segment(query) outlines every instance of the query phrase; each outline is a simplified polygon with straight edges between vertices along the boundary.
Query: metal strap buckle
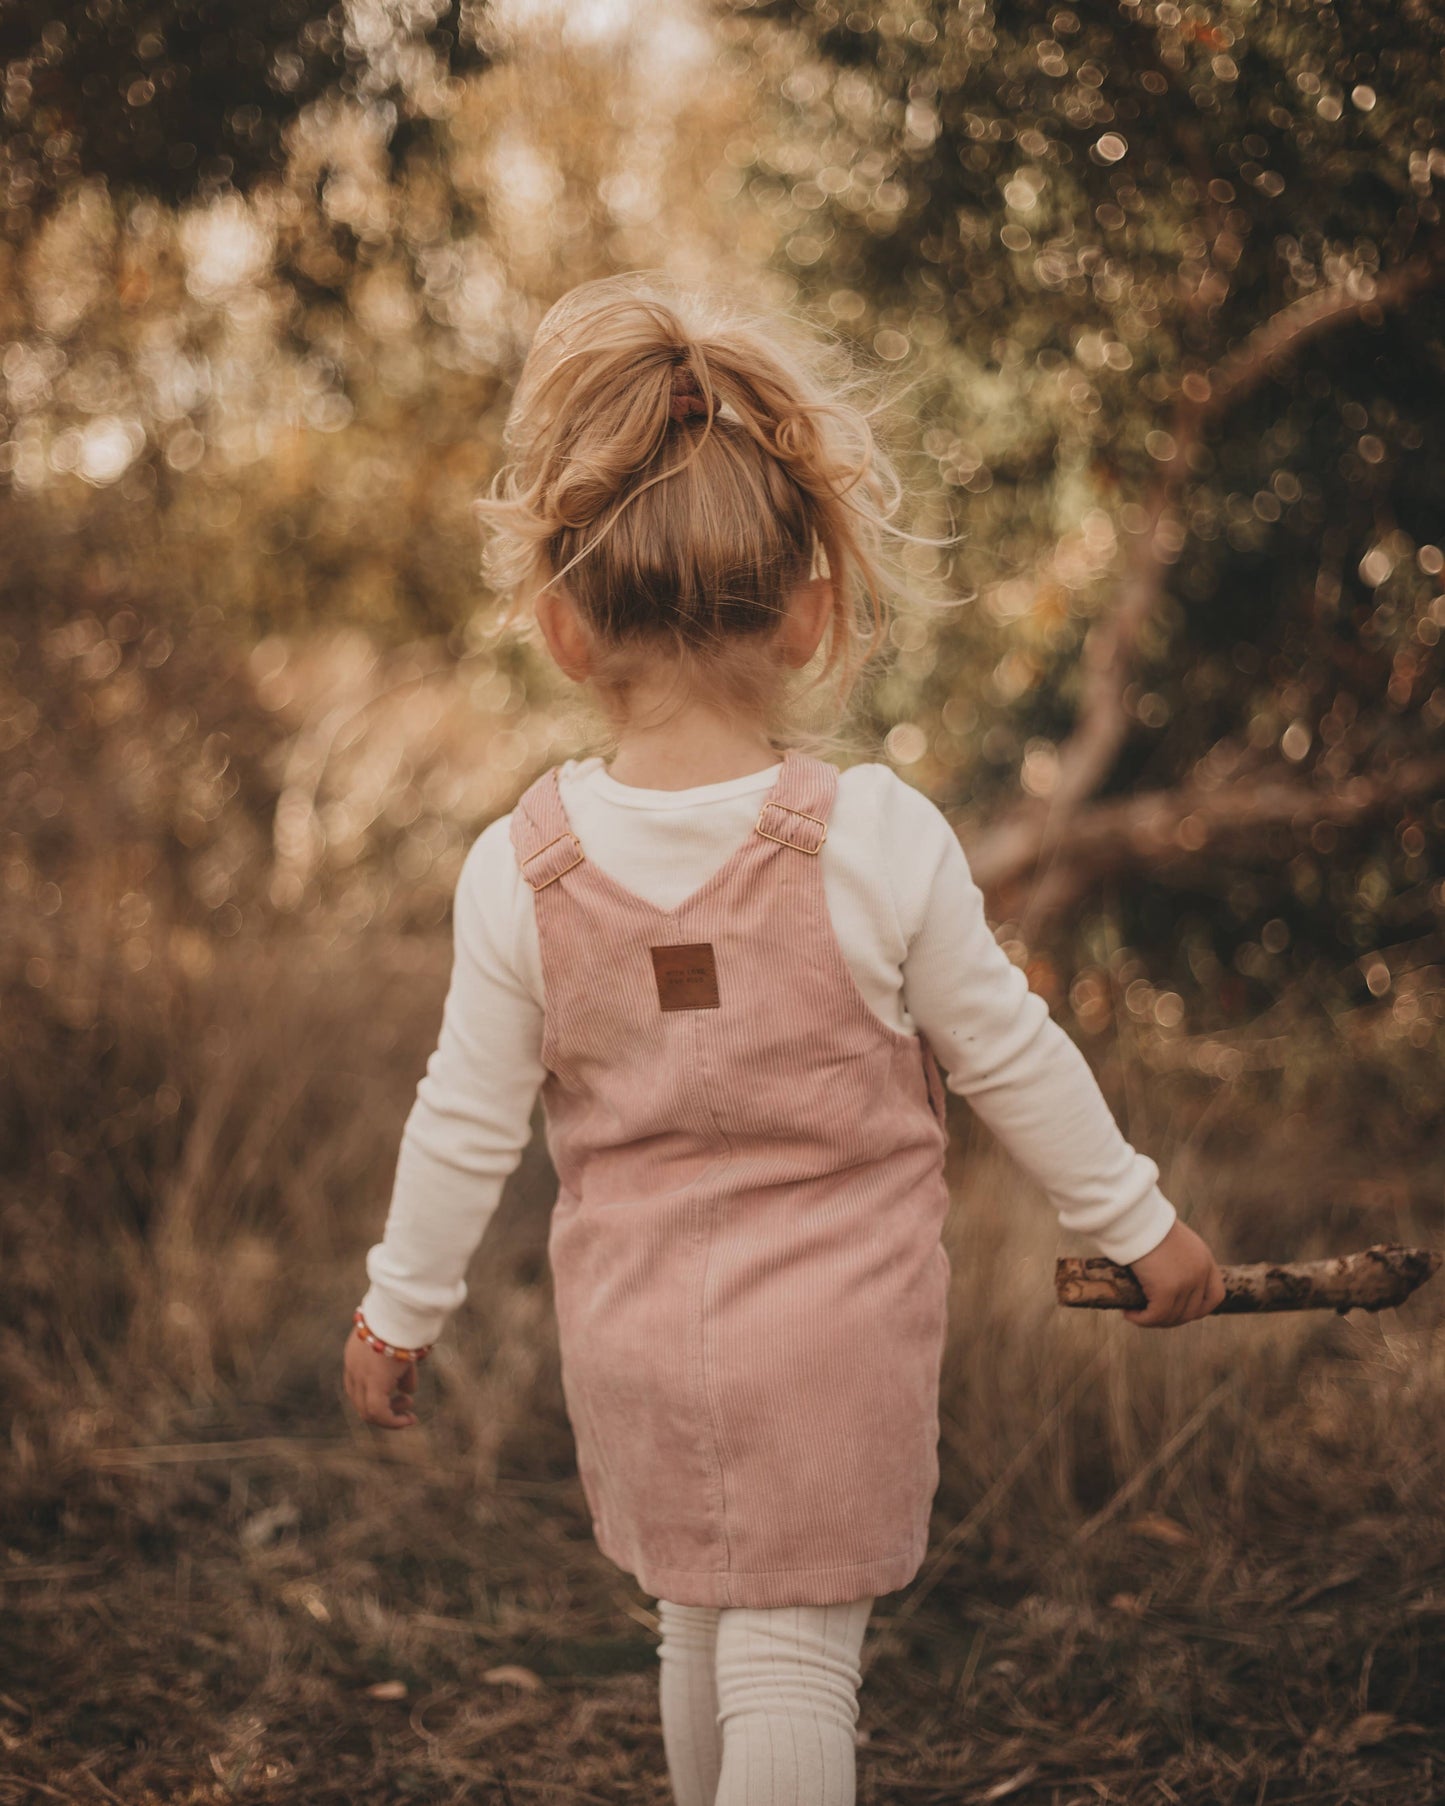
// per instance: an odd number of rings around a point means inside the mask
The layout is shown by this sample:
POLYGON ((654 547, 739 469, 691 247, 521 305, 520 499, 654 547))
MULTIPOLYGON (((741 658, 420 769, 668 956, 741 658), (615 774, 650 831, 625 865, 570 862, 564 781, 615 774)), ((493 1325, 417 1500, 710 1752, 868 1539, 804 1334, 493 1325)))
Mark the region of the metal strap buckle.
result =
POLYGON ((756 831, 762 836, 811 856, 817 856, 827 835, 827 822, 822 818, 789 806, 770 802, 763 805, 756 824, 756 831), (821 831, 816 846, 807 846, 768 831, 762 824, 766 811, 771 808, 801 817, 818 825, 821 831))
POLYGON ((580 841, 570 830, 566 830, 522 861, 522 874, 534 891, 544 888, 581 863, 585 856, 580 841), (527 875, 526 867, 562 841, 571 839, 576 849, 576 857, 540 882, 534 883, 527 875))

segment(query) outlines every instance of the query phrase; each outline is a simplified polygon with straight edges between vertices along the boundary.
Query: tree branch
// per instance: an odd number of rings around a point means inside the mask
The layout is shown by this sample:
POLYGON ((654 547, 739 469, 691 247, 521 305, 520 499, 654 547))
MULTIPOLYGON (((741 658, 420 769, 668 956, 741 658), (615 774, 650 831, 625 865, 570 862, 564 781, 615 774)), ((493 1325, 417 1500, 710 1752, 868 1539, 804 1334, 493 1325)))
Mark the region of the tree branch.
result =
POLYGON ((974 851, 975 869, 987 871, 994 887, 1016 880, 1050 860, 1071 836, 1070 825, 1076 810, 1096 792, 1114 766, 1131 726, 1123 700, 1140 634, 1157 609, 1167 568, 1178 546, 1177 503, 1188 466, 1188 454, 1209 423, 1240 402, 1310 341, 1376 310, 1401 306, 1445 275, 1445 237, 1437 236, 1427 249, 1377 280, 1360 271, 1327 289, 1291 303, 1254 330, 1205 377, 1186 378, 1171 421, 1172 448, 1144 501, 1145 527, 1130 539, 1119 581, 1117 607, 1088 630, 1082 654, 1082 692, 1075 726, 1059 748, 1054 789, 1046 803, 1022 805, 983 836, 974 851))
POLYGON ((1376 280, 1365 271, 1355 271, 1342 282, 1296 300, 1253 330, 1239 346, 1222 358, 1208 377, 1209 395, 1192 404, 1201 420, 1216 417, 1245 397, 1284 362, 1312 340, 1370 313, 1403 306, 1445 275, 1445 239, 1436 236, 1424 250, 1376 280))
MULTIPOLYGON (((1372 1312, 1397 1307, 1439 1270, 1445 1257, 1440 1251, 1379 1242, 1358 1253, 1321 1260, 1225 1266, 1220 1269, 1226 1293, 1213 1314, 1249 1314, 1310 1309, 1333 1309, 1343 1314, 1356 1307, 1372 1312)), ((1102 1309, 1143 1309, 1147 1298, 1132 1268, 1100 1257, 1063 1257, 1056 1262, 1055 1283, 1058 1302, 1068 1307, 1102 1309)))
MULTIPOLYGON (((1384 772, 1350 778, 1337 787, 1323 789, 1281 770, 1219 786, 1194 781, 1175 790, 1152 792, 1095 805, 1074 815, 1065 835, 1055 845, 1049 871, 1035 881, 1028 903, 1031 923, 1056 918, 1075 905, 1099 878, 1146 867, 1165 877, 1180 868, 1196 871, 1201 860, 1217 861, 1223 852, 1244 850, 1267 829, 1283 825, 1298 831, 1326 823, 1343 829, 1445 788, 1445 756, 1404 759, 1384 772)), ((1014 893, 1031 874, 1017 864, 1014 848, 989 831, 969 853, 970 868, 996 914, 1012 915, 1020 900, 1014 893)))

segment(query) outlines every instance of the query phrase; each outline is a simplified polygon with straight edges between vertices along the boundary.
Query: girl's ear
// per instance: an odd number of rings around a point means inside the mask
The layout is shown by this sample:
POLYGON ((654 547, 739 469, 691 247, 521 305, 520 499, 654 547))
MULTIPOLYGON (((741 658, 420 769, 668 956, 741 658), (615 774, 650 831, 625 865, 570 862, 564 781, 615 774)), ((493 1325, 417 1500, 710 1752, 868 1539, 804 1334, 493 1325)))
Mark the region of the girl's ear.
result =
POLYGON ((537 596, 535 607, 538 623, 551 655, 565 676, 576 682, 583 682, 591 673, 592 659, 590 642, 570 595, 558 585, 551 585, 537 596))
POLYGON ((811 577, 797 584, 791 592, 779 632, 779 647, 785 662, 794 669, 806 666, 821 642, 833 609, 833 585, 829 577, 811 577))

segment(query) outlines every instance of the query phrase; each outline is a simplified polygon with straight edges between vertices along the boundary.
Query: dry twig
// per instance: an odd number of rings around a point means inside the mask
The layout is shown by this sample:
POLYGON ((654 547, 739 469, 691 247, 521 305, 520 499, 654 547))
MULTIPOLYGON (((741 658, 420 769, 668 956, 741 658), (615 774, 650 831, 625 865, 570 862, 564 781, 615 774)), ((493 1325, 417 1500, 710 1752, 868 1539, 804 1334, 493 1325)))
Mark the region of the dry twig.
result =
MULTIPOLYGON (((1220 1267, 1226 1294, 1213 1315, 1332 1308, 1343 1314, 1354 1307, 1371 1311, 1398 1306, 1437 1271, 1445 1256, 1438 1252, 1382 1242, 1356 1253, 1313 1262, 1263 1263, 1220 1267)), ((1100 1309, 1142 1309, 1148 1301, 1132 1269, 1101 1257, 1058 1259, 1054 1283, 1060 1305, 1100 1309)))

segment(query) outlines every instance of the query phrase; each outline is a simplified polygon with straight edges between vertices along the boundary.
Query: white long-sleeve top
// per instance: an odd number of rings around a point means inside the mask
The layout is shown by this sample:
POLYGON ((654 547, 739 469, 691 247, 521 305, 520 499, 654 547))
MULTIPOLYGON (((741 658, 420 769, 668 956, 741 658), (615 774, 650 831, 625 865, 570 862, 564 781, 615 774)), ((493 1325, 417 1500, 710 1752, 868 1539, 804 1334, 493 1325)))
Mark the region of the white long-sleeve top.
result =
MULTIPOLYGON (((1155 1247, 1174 1223, 1175 1209, 1158 1189, 1158 1167, 1122 1136, 1085 1059, 996 942, 955 832, 936 805, 881 763, 864 763, 842 771, 820 860, 827 905, 840 946, 866 1000, 890 1027, 925 1034, 954 1093, 963 1097, 1046 1194, 1064 1227, 1081 1233, 1112 1259, 1128 1263, 1155 1247)), ((531 1115, 545 1072, 540 1056, 545 1002, 533 893, 519 873, 505 815, 482 831, 464 861, 455 896, 453 969, 440 1034, 404 1128, 384 1236, 368 1253, 364 1316, 375 1334, 401 1347, 431 1342, 466 1295, 465 1270, 529 1139, 531 1115)), ((628 888, 663 908, 675 907, 709 877, 749 835, 779 764, 727 781, 677 790, 646 789, 620 783, 596 756, 562 764, 561 799, 586 856, 628 888)))

